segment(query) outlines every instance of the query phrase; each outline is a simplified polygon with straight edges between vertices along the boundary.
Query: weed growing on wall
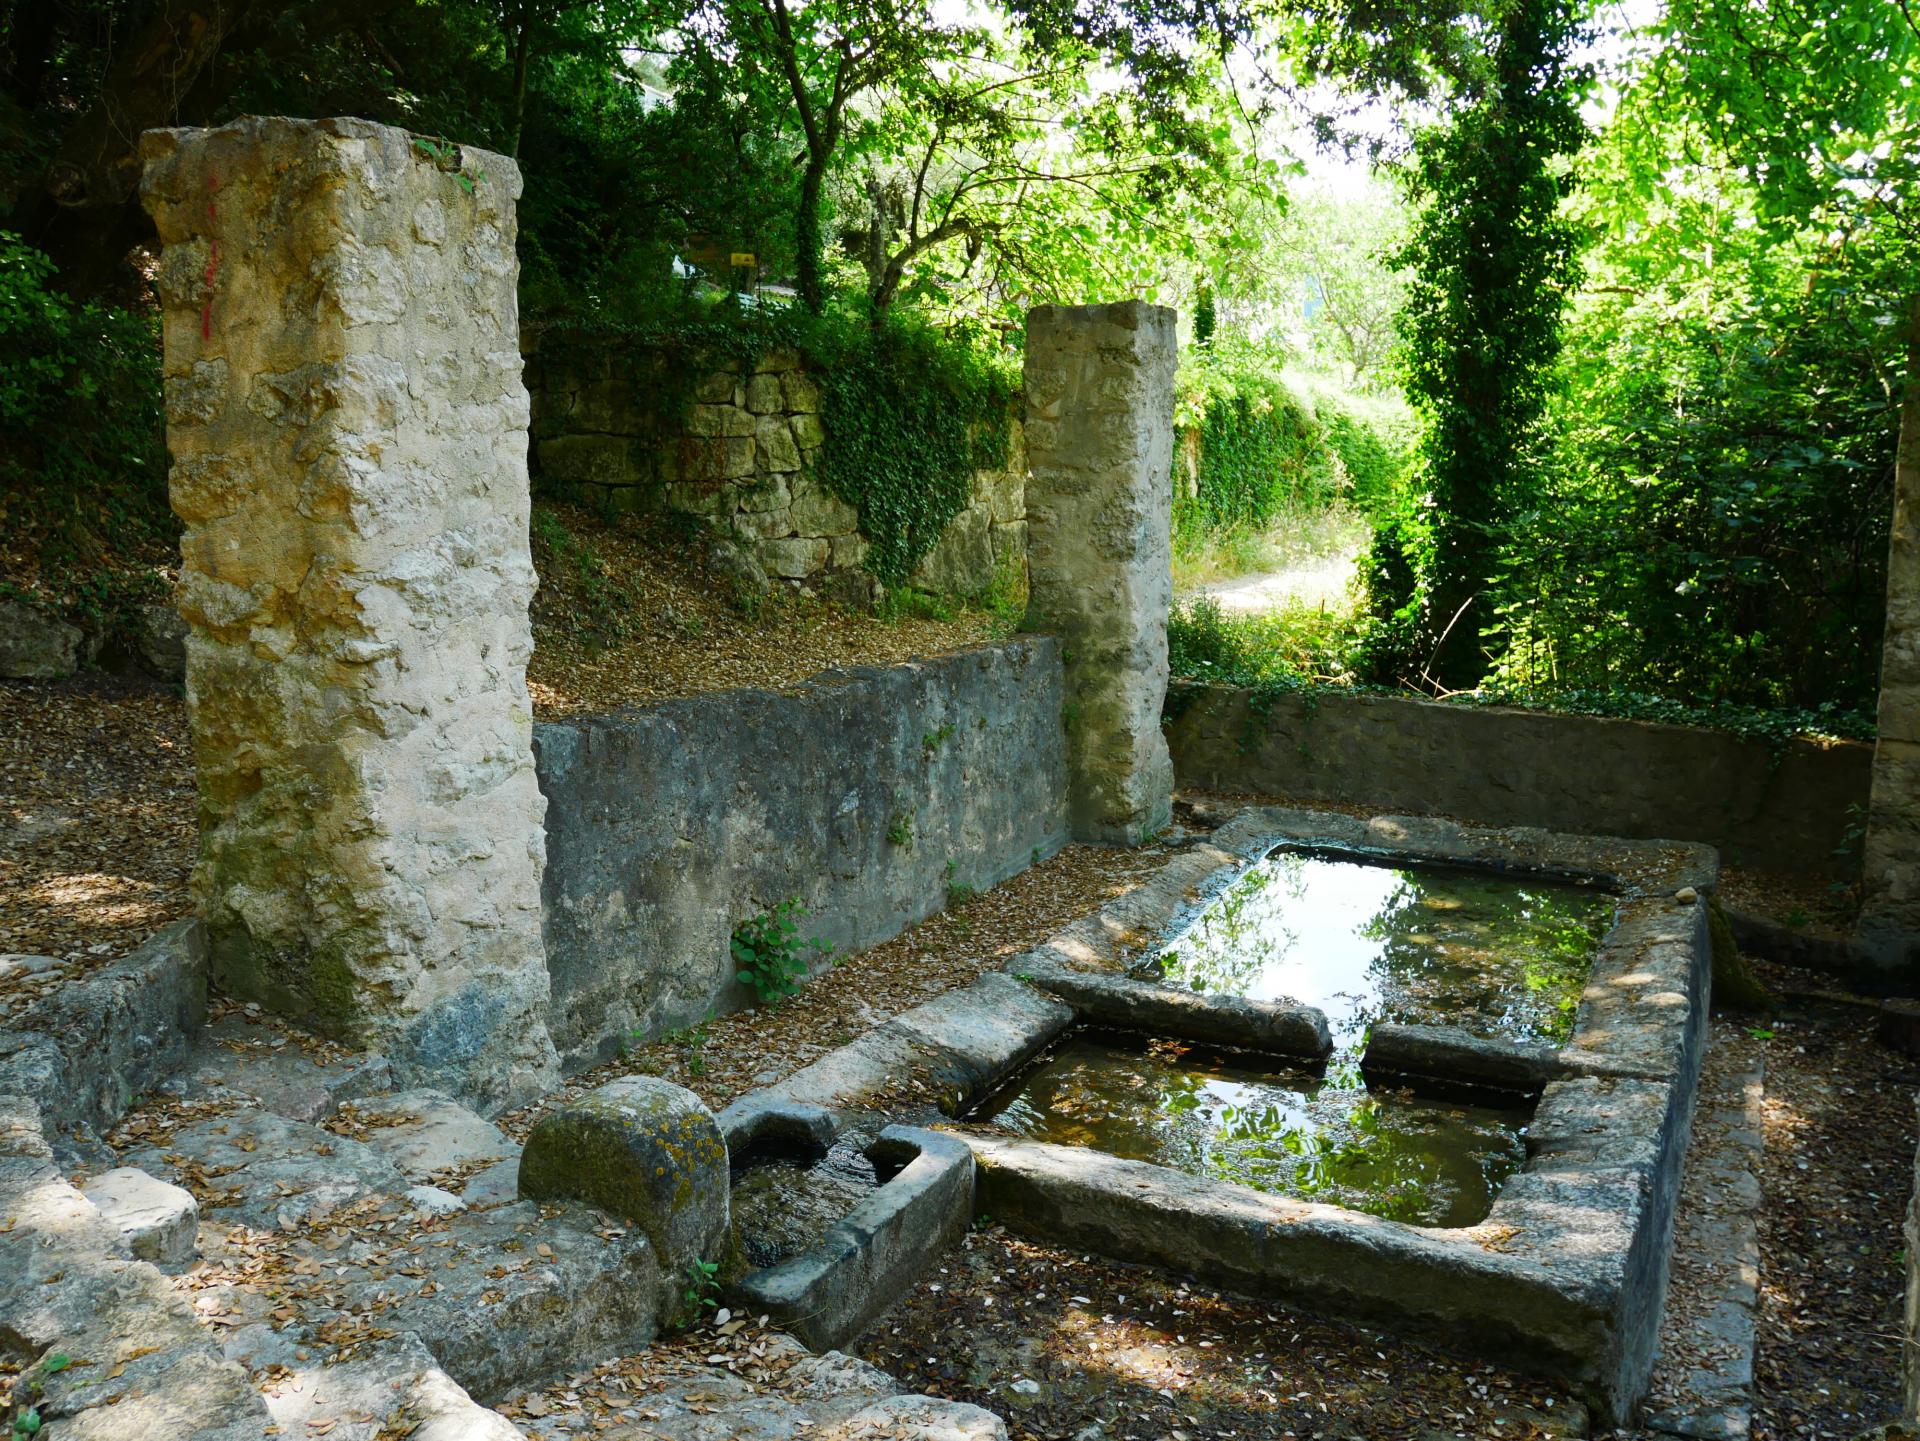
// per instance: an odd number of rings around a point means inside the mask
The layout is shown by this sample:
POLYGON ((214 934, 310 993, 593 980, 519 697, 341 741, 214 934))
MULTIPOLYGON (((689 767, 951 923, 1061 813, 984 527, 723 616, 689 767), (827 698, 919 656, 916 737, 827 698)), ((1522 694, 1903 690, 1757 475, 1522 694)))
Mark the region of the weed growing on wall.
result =
POLYGON ((736 978, 740 983, 751 986, 762 1004, 772 1003, 796 992, 813 959, 825 959, 832 951, 831 945, 818 937, 800 938, 800 927, 809 913, 797 896, 779 903, 772 910, 745 921, 731 933, 731 954, 738 967, 736 978))

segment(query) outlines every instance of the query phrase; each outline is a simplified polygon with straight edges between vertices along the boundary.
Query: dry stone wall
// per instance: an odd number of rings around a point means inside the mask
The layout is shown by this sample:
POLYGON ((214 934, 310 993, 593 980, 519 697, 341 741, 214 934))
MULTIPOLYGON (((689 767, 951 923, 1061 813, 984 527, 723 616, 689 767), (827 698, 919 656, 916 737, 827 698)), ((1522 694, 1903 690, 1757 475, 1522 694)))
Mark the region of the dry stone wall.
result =
MULTIPOLYGON (((686 394, 682 381, 666 374, 667 357, 615 343, 593 349, 570 339, 529 345, 528 382, 532 397, 533 469, 542 486, 604 511, 661 510, 699 517, 733 540, 750 567, 749 584, 764 581, 817 590, 862 605, 874 599, 873 583, 861 567, 868 549, 856 509, 815 479, 813 465, 824 441, 819 384, 796 352, 778 349, 751 363, 732 361, 717 366, 686 394)), ((913 585, 945 594, 970 595, 986 592, 1001 570, 1024 567, 1026 459, 1021 426, 1012 418, 1007 469, 976 473, 968 507, 952 520, 913 578, 913 585)))
POLYGON ((944 906, 954 885, 984 890, 1058 849, 1066 837, 1061 645, 1049 636, 1025 638, 894 667, 831 672, 790 695, 754 690, 724 692, 537 727, 540 781, 549 799, 546 939, 554 993, 552 1032, 570 1067, 614 1055, 630 1031, 648 1036, 751 1001, 728 950, 733 928, 795 896, 810 909, 802 929, 843 951, 877 944, 944 906))
POLYGON ((535 780, 525 666, 531 647, 525 394, 518 341, 514 162, 482 151, 419 143, 404 132, 362 121, 247 118, 216 130, 151 131, 143 140, 144 196, 165 247, 160 269, 173 506, 185 523, 180 609, 188 624, 186 689, 200 778, 201 850, 194 880, 219 984, 336 1036, 387 1051, 404 1080, 447 1088, 492 1109, 530 1098, 555 1082, 540 924, 544 802, 535 780))

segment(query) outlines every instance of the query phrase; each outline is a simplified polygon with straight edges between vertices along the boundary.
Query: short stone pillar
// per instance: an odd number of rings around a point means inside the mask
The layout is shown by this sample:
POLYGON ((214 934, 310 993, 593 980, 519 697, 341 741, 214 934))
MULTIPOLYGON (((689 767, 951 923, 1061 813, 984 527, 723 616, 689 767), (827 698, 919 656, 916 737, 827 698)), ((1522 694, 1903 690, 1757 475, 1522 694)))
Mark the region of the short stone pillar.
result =
POLYGON ((195 884, 221 986, 330 1035, 387 1051, 405 1084, 437 1085, 489 1110, 531 1098, 557 1080, 542 937, 543 798, 535 781, 525 667, 531 648, 527 404, 518 345, 515 202, 521 182, 513 161, 359 120, 244 119, 215 130, 150 131, 142 140, 145 203, 159 226, 172 506, 185 523, 179 605, 188 624, 186 689, 199 775, 201 839, 195 884))
POLYGON ((1076 840, 1136 845, 1169 824, 1173 767, 1160 725, 1168 680, 1167 617, 1171 599, 1171 480, 1176 339, 1174 311, 1132 300, 1098 307, 1039 306, 1028 315, 1025 368, 1030 594, 1028 625, 1062 636, 1066 657, 1070 821, 1076 840))
MULTIPOLYGON (((1875 749, 1864 852, 1859 939, 1868 958, 1884 966, 1913 970, 1920 961, 1920 388, 1906 397, 1896 467, 1894 505, 1889 545, 1885 623, 1875 749)), ((1914 359, 1920 360, 1920 311, 1910 321, 1914 359)))

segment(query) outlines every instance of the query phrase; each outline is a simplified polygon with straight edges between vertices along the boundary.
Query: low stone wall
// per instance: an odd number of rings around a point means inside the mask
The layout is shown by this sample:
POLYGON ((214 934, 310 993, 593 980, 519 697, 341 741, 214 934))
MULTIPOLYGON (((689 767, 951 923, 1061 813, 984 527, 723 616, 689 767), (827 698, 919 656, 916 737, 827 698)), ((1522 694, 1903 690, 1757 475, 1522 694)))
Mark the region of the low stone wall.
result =
MULTIPOLYGON (((526 378, 532 400, 532 469, 536 484, 607 511, 662 510, 701 517, 732 537, 771 580, 814 586, 852 604, 871 600, 871 582, 860 567, 868 548, 854 508, 814 480, 811 467, 824 441, 819 385, 795 351, 774 351, 751 363, 724 361, 696 384, 684 408, 665 398, 686 393, 664 377, 667 356, 616 344, 593 348, 559 340, 528 346, 526 378)), ((1026 456, 1022 427, 1013 417, 1007 469, 976 474, 969 506, 952 520, 913 578, 914 584, 939 593, 970 595, 986 591, 1001 568, 1024 565, 1026 456)))
POLYGON ((555 1041, 570 1066, 585 1065, 614 1052, 630 1032, 652 1035, 748 1000, 728 951, 734 927, 794 896, 811 912, 802 930, 843 950, 875 945, 947 904, 949 885, 985 889, 1060 848, 1066 834, 1062 662, 1057 640, 1025 638, 896 667, 833 673, 790 694, 737 690, 535 727, 539 776, 548 801, 545 928, 555 1041))
POLYGON ((1262 698, 1232 687, 1177 682, 1168 696, 1166 731, 1182 786, 1447 815, 1484 824, 1540 826, 1595 835, 1690 840, 1713 845, 1734 865, 1848 876, 1859 872, 1858 837, 1868 793, 1872 746, 1857 742, 1791 741, 1779 747, 1708 729, 1367 695, 1262 698))

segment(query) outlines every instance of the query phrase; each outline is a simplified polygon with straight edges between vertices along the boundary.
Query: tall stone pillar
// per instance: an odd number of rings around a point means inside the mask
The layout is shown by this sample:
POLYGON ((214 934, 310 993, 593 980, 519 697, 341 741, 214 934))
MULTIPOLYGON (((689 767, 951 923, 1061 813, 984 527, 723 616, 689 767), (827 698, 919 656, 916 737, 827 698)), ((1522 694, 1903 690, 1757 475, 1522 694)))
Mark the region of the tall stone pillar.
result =
POLYGON ((1029 313, 1025 367, 1030 591, 1028 623, 1061 635, 1065 648, 1071 825, 1078 840, 1136 845, 1166 825, 1171 817, 1172 766, 1160 724, 1168 679, 1167 616, 1171 598, 1171 480, 1176 336, 1173 310, 1135 301, 1100 306, 1037 308, 1029 313))
MULTIPOLYGON (((1913 969, 1920 965, 1920 381, 1908 381, 1896 465, 1894 506, 1888 555, 1887 598, 1875 750, 1863 866, 1863 900, 1858 936, 1867 954, 1884 967, 1913 969)), ((1920 368, 1920 303, 1908 319, 1909 365, 1920 368)))
POLYGON ((520 1103, 556 1082, 540 911, 544 802, 535 782, 525 667, 531 648, 527 400, 518 349, 515 162, 363 121, 248 118, 215 130, 150 131, 143 139, 144 199, 159 228, 172 505, 185 524, 179 606, 189 625, 187 695, 199 776, 201 847, 194 880, 221 987, 349 1042, 385 1049, 405 1082, 445 1087, 488 1110, 520 1103))

